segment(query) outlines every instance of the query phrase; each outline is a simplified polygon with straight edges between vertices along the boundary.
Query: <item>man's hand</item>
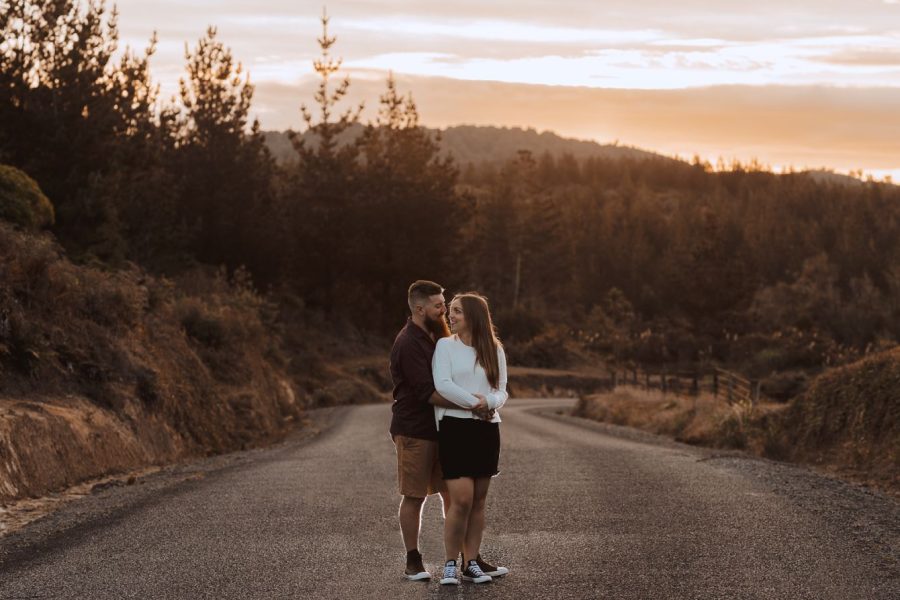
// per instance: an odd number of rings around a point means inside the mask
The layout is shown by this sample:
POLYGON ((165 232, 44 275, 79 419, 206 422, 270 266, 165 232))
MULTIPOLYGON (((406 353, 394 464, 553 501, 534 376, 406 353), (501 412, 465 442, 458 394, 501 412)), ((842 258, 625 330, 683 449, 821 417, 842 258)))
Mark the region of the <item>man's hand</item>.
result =
POLYGON ((494 409, 490 409, 486 407, 479 409, 472 409, 473 414, 478 418, 487 421, 491 421, 495 413, 494 409))
POLYGON ((429 403, 437 407, 459 409, 464 410, 471 410, 476 417, 485 420, 491 420, 494 414, 494 410, 487 407, 487 399, 482 395, 478 394, 474 394, 479 400, 479 404, 470 409, 465 408, 455 404, 441 396, 435 390, 429 400, 429 403))

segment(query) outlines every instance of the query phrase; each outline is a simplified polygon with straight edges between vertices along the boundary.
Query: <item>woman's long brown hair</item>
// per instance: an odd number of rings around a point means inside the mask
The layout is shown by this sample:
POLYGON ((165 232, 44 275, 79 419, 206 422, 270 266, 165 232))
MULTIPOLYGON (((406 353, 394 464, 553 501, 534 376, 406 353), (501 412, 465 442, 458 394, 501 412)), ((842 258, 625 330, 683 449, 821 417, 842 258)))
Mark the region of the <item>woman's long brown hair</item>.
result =
POLYGON ((499 386, 499 373, 498 348, 502 345, 497 337, 486 298, 473 292, 454 295, 453 300, 459 300, 461 305, 465 321, 472 335, 472 344, 476 352, 477 360, 485 371, 489 384, 496 390, 499 386))

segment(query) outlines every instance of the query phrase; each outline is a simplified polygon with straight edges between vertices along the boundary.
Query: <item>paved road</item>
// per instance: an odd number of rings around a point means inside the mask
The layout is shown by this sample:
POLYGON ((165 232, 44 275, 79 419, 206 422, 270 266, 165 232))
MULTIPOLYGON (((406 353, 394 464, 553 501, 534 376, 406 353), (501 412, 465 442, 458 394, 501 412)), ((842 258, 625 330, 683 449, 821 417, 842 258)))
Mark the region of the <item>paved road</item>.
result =
MULTIPOLYGON (((510 567, 512 574, 490 585, 443 588, 436 583, 413 583, 402 580, 403 553, 396 523, 395 464, 387 429, 390 409, 385 405, 342 408, 324 414, 336 423, 311 440, 296 440, 271 449, 236 454, 149 477, 145 484, 106 490, 76 503, 0 541, 0 598, 426 598, 441 597, 522 598, 779 598, 900 599, 900 502, 794 467, 684 446, 637 433, 552 414, 570 401, 514 400, 503 410, 501 474, 492 484, 484 549, 486 556, 510 567)), ((436 571, 442 557, 438 500, 426 504, 422 545, 427 565, 436 571)))

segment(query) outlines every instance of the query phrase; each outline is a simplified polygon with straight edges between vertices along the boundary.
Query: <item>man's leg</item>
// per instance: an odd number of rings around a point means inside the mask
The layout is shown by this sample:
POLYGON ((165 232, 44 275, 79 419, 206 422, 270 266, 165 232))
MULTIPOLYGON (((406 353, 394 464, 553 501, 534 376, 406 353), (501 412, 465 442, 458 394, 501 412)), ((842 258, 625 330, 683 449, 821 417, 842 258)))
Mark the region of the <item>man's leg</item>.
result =
POLYGON ((446 521, 447 515, 451 505, 451 500, 448 487, 447 488, 446 482, 442 481, 440 486, 436 489, 440 495, 442 503, 442 515, 446 521))
POLYGON ((397 451, 399 488, 402 498, 399 509, 399 519, 402 537, 406 551, 406 565, 405 574, 409 580, 426 580, 431 577, 424 567, 418 547, 422 507, 429 491, 429 478, 432 467, 431 460, 436 442, 401 436, 393 436, 397 451))
POLYGON ((400 504, 399 513, 399 517, 401 532, 405 547, 407 552, 418 549, 418 542, 420 527, 422 507, 425 499, 408 496, 403 496, 400 504))
POLYGON ((406 565, 405 574, 408 579, 417 581, 430 579, 431 575, 424 567, 421 554, 418 550, 418 540, 420 528, 421 512, 425 498, 404 495, 400 503, 399 516, 402 537, 406 550, 406 565))

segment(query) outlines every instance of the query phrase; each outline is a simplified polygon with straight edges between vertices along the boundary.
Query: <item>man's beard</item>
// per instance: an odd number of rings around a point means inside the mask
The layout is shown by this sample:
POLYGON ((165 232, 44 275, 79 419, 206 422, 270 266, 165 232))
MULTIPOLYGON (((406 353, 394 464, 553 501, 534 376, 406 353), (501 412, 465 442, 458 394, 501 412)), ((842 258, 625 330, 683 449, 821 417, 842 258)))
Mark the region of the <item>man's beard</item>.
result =
POLYGON ((434 335, 435 339, 440 339, 451 335, 446 319, 441 316, 436 319, 432 319, 426 316, 425 321, 426 328, 434 335))

